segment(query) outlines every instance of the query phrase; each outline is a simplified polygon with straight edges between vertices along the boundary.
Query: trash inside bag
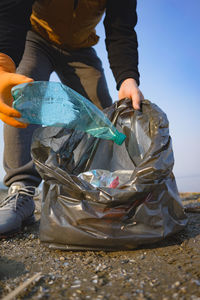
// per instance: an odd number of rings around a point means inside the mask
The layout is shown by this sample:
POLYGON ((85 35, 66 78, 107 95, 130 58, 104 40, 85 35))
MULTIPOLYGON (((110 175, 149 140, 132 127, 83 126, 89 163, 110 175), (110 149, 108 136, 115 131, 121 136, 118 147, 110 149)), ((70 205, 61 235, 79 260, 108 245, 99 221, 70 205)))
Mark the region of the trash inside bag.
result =
POLYGON ((124 182, 126 174, 127 176, 127 181, 129 177, 130 178, 131 173, 130 171, 126 171, 122 172, 122 170, 113 172, 111 172, 107 170, 103 170, 97 169, 99 170, 93 170, 81 173, 78 176, 78 178, 80 178, 88 182, 94 186, 95 187, 106 187, 115 188, 120 185, 120 183, 124 182))
POLYGON ((167 117, 163 111, 156 105, 147 100, 142 101, 142 111, 133 111, 130 99, 122 99, 103 111, 114 124, 118 130, 127 136, 124 143, 120 146, 110 141, 96 138, 87 134, 63 128, 51 127, 36 129, 32 144, 32 156, 37 169, 44 181, 43 188, 42 210, 40 228, 40 240, 51 248, 71 250, 100 250, 133 249, 139 246, 159 241, 183 229, 188 222, 179 197, 175 179, 172 171, 174 162, 171 139, 169 133, 167 117))

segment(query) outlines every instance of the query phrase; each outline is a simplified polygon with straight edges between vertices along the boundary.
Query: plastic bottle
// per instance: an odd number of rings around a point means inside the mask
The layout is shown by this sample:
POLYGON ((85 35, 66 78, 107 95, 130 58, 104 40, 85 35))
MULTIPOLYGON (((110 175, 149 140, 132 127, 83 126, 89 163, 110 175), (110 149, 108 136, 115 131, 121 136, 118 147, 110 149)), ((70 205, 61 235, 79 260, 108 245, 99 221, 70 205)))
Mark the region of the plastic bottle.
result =
POLYGON ((87 99, 69 87, 58 82, 38 81, 27 83, 18 85, 12 88, 11 92, 14 98, 13 107, 20 112, 22 116, 19 120, 25 123, 38 124, 45 126, 60 126, 82 131, 86 132, 98 138, 113 140, 116 144, 121 145, 126 137, 124 134, 119 132, 101 110, 100 110, 87 99))

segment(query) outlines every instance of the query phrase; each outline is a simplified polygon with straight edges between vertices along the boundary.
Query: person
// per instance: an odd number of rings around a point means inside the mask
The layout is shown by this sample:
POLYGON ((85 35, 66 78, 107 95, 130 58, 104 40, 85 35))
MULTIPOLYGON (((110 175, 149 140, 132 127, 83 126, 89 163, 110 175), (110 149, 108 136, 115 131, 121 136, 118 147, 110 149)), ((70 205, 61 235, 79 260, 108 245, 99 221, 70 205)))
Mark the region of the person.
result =
POLYGON ((34 80, 43 80, 48 81, 52 72, 56 72, 62 82, 92 101, 100 108, 109 107, 112 103, 106 82, 102 64, 93 47, 99 41, 95 29, 105 12, 104 24, 106 36, 105 42, 110 66, 116 81, 116 85, 119 92, 119 99, 130 98, 134 109, 140 109, 140 102, 143 97, 139 87, 138 56, 138 45, 136 33, 134 29, 137 22, 136 0, 35 0, 1 0, 0 7, 0 118, 4 123, 4 168, 6 172, 4 183, 8 188, 8 196, 2 201, 0 209, 0 236, 7 236, 19 231, 23 226, 34 222, 34 211, 35 207, 33 199, 41 179, 35 168, 31 159, 30 151, 32 134, 38 125, 30 125, 19 122, 20 113, 12 107, 11 88, 17 84, 30 82, 34 80))

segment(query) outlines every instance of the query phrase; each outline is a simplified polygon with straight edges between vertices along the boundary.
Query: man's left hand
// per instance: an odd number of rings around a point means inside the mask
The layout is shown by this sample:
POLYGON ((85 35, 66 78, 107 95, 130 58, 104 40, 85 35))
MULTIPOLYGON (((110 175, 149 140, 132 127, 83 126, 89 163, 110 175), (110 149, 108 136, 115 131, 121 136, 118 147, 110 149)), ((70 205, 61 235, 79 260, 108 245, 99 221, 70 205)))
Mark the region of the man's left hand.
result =
POLYGON ((137 110, 141 109, 140 108, 140 104, 143 99, 144 101, 144 97, 142 93, 138 87, 137 83, 134 78, 129 78, 125 80, 124 80, 121 85, 119 91, 119 99, 128 98, 132 100, 132 104, 134 109, 137 110))

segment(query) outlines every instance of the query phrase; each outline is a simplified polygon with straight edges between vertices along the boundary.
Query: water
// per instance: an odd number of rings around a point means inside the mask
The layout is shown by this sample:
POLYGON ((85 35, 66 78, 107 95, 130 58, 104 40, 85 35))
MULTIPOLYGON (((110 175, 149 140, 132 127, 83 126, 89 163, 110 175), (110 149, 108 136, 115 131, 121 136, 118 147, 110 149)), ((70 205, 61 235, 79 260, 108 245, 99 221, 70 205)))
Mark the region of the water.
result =
POLYGON ((200 193, 200 175, 195 175, 193 176, 188 176, 176 177, 176 181, 178 188, 179 192, 183 192, 183 193, 187 192, 200 193))
POLYGON ((3 182, 0 182, 0 189, 6 189, 5 184, 4 186, 3 182))

